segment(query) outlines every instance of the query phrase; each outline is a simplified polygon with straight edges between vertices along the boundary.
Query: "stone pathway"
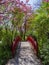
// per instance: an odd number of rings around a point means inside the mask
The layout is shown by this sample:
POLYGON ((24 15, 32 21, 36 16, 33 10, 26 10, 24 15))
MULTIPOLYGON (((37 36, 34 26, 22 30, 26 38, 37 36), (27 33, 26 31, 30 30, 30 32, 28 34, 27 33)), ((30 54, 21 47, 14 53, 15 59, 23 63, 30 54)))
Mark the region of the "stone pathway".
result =
POLYGON ((31 45, 27 42, 21 42, 20 44, 19 42, 18 48, 17 48, 15 57, 12 59, 10 59, 6 65, 42 65, 40 61, 34 53, 32 47, 31 49, 31 45))

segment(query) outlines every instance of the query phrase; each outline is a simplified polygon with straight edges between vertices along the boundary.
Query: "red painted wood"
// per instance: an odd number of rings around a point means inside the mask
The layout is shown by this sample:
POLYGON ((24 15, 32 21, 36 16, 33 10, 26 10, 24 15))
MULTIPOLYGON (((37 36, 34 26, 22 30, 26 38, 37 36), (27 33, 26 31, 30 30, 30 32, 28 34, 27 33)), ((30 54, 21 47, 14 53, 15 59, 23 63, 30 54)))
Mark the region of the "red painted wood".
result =
POLYGON ((31 43, 33 47, 36 52, 37 55, 38 49, 38 45, 36 41, 34 40, 35 39, 30 36, 28 36, 27 39, 27 41, 31 42, 31 43))
MULTIPOLYGON (((12 54, 14 57, 15 51, 16 49, 18 44, 21 40, 21 37, 19 36, 17 36, 14 40, 12 44, 12 54)), ((33 46, 35 51, 36 51, 36 55, 37 55, 38 49, 38 45, 36 41, 34 40, 35 39, 30 36, 28 36, 27 39, 27 41, 31 42, 32 46, 33 46)))
POLYGON ((12 52, 13 57, 15 53, 15 51, 19 42, 21 41, 21 37, 19 36, 17 36, 14 40, 12 44, 12 48, 11 46, 12 52))

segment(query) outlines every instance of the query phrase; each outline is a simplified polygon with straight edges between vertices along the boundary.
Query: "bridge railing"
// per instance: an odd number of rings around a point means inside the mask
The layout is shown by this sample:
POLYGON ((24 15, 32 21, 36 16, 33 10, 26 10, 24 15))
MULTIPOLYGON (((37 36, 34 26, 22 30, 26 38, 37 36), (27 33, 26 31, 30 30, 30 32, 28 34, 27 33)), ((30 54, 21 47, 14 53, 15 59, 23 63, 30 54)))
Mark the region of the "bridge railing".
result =
POLYGON ((14 40, 11 47, 12 55, 14 56, 16 48, 17 48, 18 44, 21 40, 21 37, 19 36, 17 36, 14 40))
MULTIPOLYGON (((33 37, 29 36, 28 36, 26 40, 27 41, 29 41, 34 49, 36 53, 37 56, 38 54, 38 43, 37 42, 33 37)), ((11 47, 12 53, 13 57, 14 55, 19 42, 22 40, 20 36, 17 36, 14 40, 11 47)))
POLYGON ((27 41, 29 41, 34 49, 36 53, 37 56, 38 54, 38 43, 37 42, 33 37, 29 36, 27 37, 27 41))

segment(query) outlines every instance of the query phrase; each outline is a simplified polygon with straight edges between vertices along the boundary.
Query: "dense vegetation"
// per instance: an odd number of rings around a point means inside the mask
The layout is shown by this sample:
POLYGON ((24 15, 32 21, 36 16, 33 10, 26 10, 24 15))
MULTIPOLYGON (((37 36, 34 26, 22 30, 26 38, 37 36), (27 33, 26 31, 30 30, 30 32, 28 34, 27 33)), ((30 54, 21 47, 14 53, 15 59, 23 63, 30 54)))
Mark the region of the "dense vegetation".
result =
MULTIPOLYGON (((26 25, 26 31, 25 36, 27 36, 31 34, 35 36, 37 39, 39 49, 38 54, 42 61, 43 65, 49 65, 49 3, 48 2, 46 3, 45 1, 43 4, 42 2, 42 6, 35 12, 31 14, 33 15, 29 16, 27 16, 26 25)), ((3 65, 6 63, 9 58, 12 58, 11 50, 11 46, 13 39, 14 41, 15 36, 23 34, 21 33, 23 32, 19 30, 22 30, 20 29, 24 21, 24 18, 26 14, 24 14, 21 10, 21 13, 19 8, 14 8, 14 11, 10 12, 11 14, 12 12, 12 18, 7 22, 10 22, 11 25, 9 26, 8 24, 10 23, 5 23, 4 25, 0 25, 0 64, 3 65)), ((23 41, 24 39, 23 38, 24 34, 22 36, 23 41)))
POLYGON ((35 31, 39 34, 37 34, 39 47, 40 54, 39 52, 40 57, 42 60, 44 65, 48 65, 49 63, 49 6, 48 8, 49 4, 49 3, 43 3, 43 4, 39 10, 38 11, 39 14, 35 16, 34 22, 35 21, 36 22, 35 25, 35 31))
MULTIPOLYGON (((18 35, 20 35, 20 33, 18 29, 20 28, 21 24, 20 22, 23 22, 21 21, 22 20, 23 13, 19 13, 19 8, 16 8, 15 12, 13 12, 13 16, 12 16, 12 19, 10 21, 8 21, 8 23, 5 23, 4 25, 3 24, 2 25, 0 24, 0 64, 3 65, 7 62, 8 59, 12 58, 12 53, 11 53, 11 45, 12 45, 12 43, 15 37, 18 35), (17 18, 17 21, 16 21, 16 18, 17 18), (9 22, 11 25, 9 25, 9 22), (16 13, 14 14, 14 13, 16 13), (19 28, 17 29, 17 28, 19 28), (16 14, 16 15, 15 14, 16 14), (14 19, 15 18, 15 19, 14 19)), ((5 21, 6 21, 6 20, 5 21)))
POLYGON ((49 65, 49 3, 43 3, 39 10, 38 9, 36 14, 34 14, 34 18, 32 20, 32 27, 31 25, 32 29, 30 32, 31 33, 32 31, 32 35, 36 36, 38 43, 39 51, 39 55, 42 61, 43 65, 49 65))

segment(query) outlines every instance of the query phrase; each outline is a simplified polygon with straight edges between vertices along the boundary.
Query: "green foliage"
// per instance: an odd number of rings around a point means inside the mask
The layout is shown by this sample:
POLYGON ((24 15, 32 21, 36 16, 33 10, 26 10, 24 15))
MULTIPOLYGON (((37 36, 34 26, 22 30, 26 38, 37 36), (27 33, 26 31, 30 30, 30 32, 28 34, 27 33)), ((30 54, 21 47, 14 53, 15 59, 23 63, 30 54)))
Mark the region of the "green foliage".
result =
POLYGON ((24 13, 18 8, 14 8, 14 12, 12 12, 12 17, 13 17, 12 21, 11 21, 14 26, 15 27, 19 27, 17 28, 21 27, 23 20, 24 13))
POLYGON ((38 12, 35 14, 34 15, 34 19, 32 21, 32 34, 36 36, 37 38, 38 43, 39 47, 39 55, 42 60, 43 65, 47 65, 48 62, 49 64, 49 40, 48 36, 49 38, 48 32, 49 34, 49 8, 48 10, 49 6, 48 8, 49 4, 49 3, 43 3, 40 9, 36 11, 38 12))
POLYGON ((0 39, 0 65, 5 65, 8 60, 8 59, 12 58, 11 50, 11 46, 14 38, 15 38, 16 35, 17 37, 17 31, 16 30, 12 31, 11 29, 8 29, 8 27, 4 28, 3 27, 1 28, 0 26, 0 36, 1 34, 0 39))
MULTIPOLYGON (((15 8, 15 10, 16 11, 12 12, 12 17, 10 21, 8 21, 11 25, 12 26, 8 26, 8 23, 4 22, 6 23, 2 26, 0 26, 0 65, 5 65, 5 64, 8 60, 8 59, 12 58, 11 50, 11 46, 14 39, 17 35, 20 35, 19 31, 18 33, 20 27, 22 23, 22 21, 24 14, 21 12, 19 12, 20 9, 19 8, 15 8), (18 31, 17 29, 18 27, 18 31), (10 27, 11 27, 11 28, 10 29, 10 27)), ((6 21, 6 20, 5 19, 5 21, 6 21)))
POLYGON ((0 45, 0 65, 5 65, 8 60, 8 59, 12 58, 12 56, 10 46, 6 45, 0 45))
POLYGON ((43 65, 48 65, 49 63, 49 3, 42 3, 42 5, 33 15, 29 17, 31 19, 28 19, 30 23, 29 22, 30 26, 29 24, 29 30, 26 31, 26 35, 30 35, 30 34, 36 37, 37 39, 39 49, 38 53, 39 52, 38 54, 42 61, 43 65))
MULTIPOLYGON (((31 34, 35 36, 36 36, 38 43, 39 51, 39 55, 42 60, 43 65, 48 65, 49 61, 49 33, 48 35, 49 31, 49 3, 43 3, 39 10, 37 10, 37 12, 29 17, 28 18, 27 20, 26 31, 25 35, 27 36, 31 34)), ((22 32, 19 33, 18 31, 19 31, 21 26, 23 22, 23 17, 25 16, 23 12, 21 12, 19 8, 15 8, 14 12, 12 12, 12 18, 11 22, 12 26, 10 30, 10 28, 7 27, 9 26, 5 26, 5 28, 1 27, 0 28, 0 42, 1 40, 0 45, 0 64, 3 65, 6 63, 4 62, 8 62, 6 61, 12 57, 11 53, 11 49, 10 49, 12 42, 16 36, 21 34, 22 36, 23 38, 23 36, 22 32), (18 27, 18 30, 17 29, 18 27)))

